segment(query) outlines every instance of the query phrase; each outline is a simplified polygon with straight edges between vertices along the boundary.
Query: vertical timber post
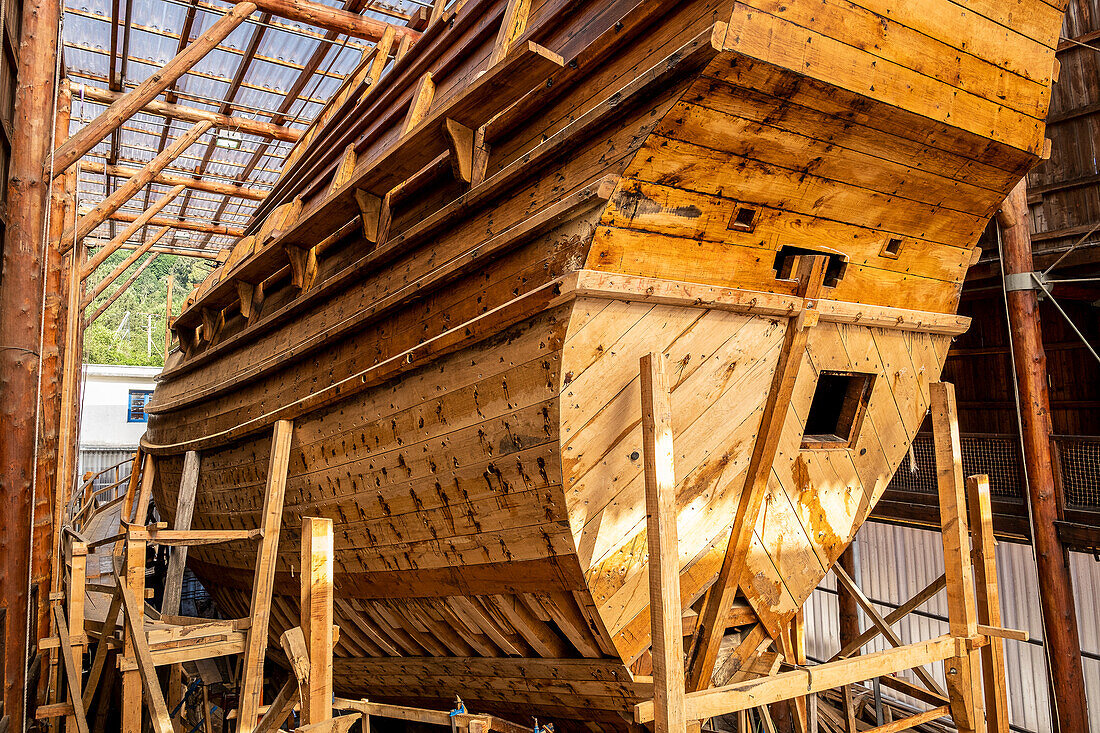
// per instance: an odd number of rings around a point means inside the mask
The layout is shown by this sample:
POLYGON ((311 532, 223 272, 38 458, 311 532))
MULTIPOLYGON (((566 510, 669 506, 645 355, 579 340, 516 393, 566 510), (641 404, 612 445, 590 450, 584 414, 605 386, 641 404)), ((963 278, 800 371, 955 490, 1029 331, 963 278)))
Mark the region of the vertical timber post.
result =
POLYGON ((1067 551, 1061 542, 1054 523, 1058 515, 1050 440, 1053 430, 1050 414, 1047 368, 1038 309, 1038 298, 1030 277, 1034 269, 1025 181, 1020 182, 1005 199, 999 219, 1003 235, 1003 258, 1008 316, 1020 409, 1021 433, 1032 522, 1032 540, 1035 551, 1046 655, 1050 673, 1049 695, 1057 733, 1087 733, 1089 729, 1079 634, 1067 551), (1025 277, 1027 286, 1016 284, 1025 277))
POLYGON ((28 652, 28 589, 30 578, 31 533, 37 439, 39 348, 41 333, 46 208, 50 178, 45 172, 50 153, 56 92, 54 84, 60 9, 59 0, 26 0, 22 13, 22 28, 15 74, 15 93, 7 209, 8 218, 0 268, 0 421, 4 428, 0 441, 0 516, 4 517, 7 530, 0 535, 0 610, 4 612, 3 665, 3 713, 10 731, 18 733, 26 729, 26 679, 28 652))
POLYGON ((654 692, 654 733, 686 733, 685 704, 685 677, 677 525, 672 424, 669 385, 661 354, 649 353, 640 359, 640 380, 645 492, 646 496, 649 584, 654 692))
MULTIPOLYGON (((932 422, 940 509, 941 533, 944 557, 950 633, 954 636, 968 639, 976 637, 978 623, 971 558, 970 537, 966 509, 965 491, 962 472, 962 458, 954 386, 945 382, 935 382, 930 385, 932 422)), ((959 656, 948 658, 944 663, 951 714, 959 733, 973 733, 984 728, 984 708, 981 693, 981 667, 979 650, 972 650, 959 656)))
MULTIPOLYGON (((860 636, 858 603, 854 595, 841 583, 837 581, 838 616, 840 648, 844 649, 860 636)), ((842 704, 846 733, 856 733, 855 707, 850 684, 842 689, 842 704)), ((846 549, 836 561, 848 576, 858 581, 858 576, 855 540, 846 549)), ((858 655, 860 650, 855 650, 853 656, 858 655)))
POLYGON ((333 575, 334 553, 332 519, 305 516, 302 521, 301 552, 301 625, 309 661, 308 689, 303 690, 301 705, 301 726, 307 726, 324 722, 332 718, 333 683, 332 678, 333 632, 333 575))

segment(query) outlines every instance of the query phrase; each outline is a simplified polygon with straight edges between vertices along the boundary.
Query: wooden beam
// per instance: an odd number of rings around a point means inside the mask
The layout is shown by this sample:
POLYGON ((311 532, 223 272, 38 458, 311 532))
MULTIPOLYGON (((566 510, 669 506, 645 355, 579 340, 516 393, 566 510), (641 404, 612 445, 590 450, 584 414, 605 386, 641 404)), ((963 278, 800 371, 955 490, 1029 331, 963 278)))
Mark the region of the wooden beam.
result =
MULTIPOLYGON (((184 187, 178 185, 165 194, 139 216, 133 217, 129 226, 103 246, 81 269, 81 278, 86 278, 94 272, 109 256, 122 247, 124 243, 137 233, 141 228, 153 221, 157 214, 183 192, 184 187)), ((68 240, 63 246, 71 247, 73 240, 68 240)), ((114 218, 118 216, 117 212, 109 217, 114 218)))
POLYGON ((133 265, 139 259, 156 245, 170 230, 166 227, 162 227, 151 238, 134 249, 130 255, 104 278, 88 293, 84 297, 78 306, 82 309, 87 308, 95 299, 133 265))
MULTIPOLYGON (((189 106, 152 100, 140 108, 139 112, 190 122, 208 121, 217 127, 229 129, 256 136, 289 142, 297 142, 303 134, 300 130, 244 117, 231 116, 189 106)), ((126 94, 88 85, 76 85, 74 94, 93 102, 110 105, 122 99, 126 94)), ((82 165, 83 169, 90 170, 90 162, 82 165)))
MULTIPOLYGON (((196 451, 187 451, 184 455, 181 480, 177 498, 177 503, 173 528, 178 531, 190 530, 196 498, 200 466, 200 454, 196 451)), ((184 572, 188 549, 186 544, 174 549, 169 559, 165 577, 161 609, 162 614, 179 614, 184 572)))
MULTIPOLYGON (((979 630, 984 634, 983 626, 1000 627, 1001 616, 992 519, 990 483, 988 475, 976 475, 966 478, 969 517, 973 546, 974 573, 979 630)), ((1002 639, 993 637, 988 645, 981 650, 983 689, 986 708, 986 721, 988 733, 1009 733, 1009 712, 1006 693, 1004 643, 1002 639)))
POLYGON ((332 678, 333 638, 333 521, 327 518, 303 517, 301 541, 301 625, 309 662, 308 687, 301 696, 301 722, 303 726, 322 722, 332 718, 333 683, 332 678))
POLYGON ((211 128, 211 123, 203 121, 196 123, 168 147, 161 151, 141 169, 124 183, 95 205, 93 209, 79 218, 74 227, 68 228, 62 236, 62 241, 68 241, 74 237, 79 240, 83 238, 114 213, 154 179, 158 174, 211 128))
POLYGON ((278 730, 284 721, 288 718, 299 699, 298 682, 292 674, 282 686, 267 711, 253 730, 253 733, 273 733, 278 730))
MULTIPOLYGON (((901 639, 881 615, 870 600, 847 574, 839 564, 835 564, 832 569, 834 575, 837 579, 853 597, 880 633, 884 635, 893 647, 903 646, 901 639)), ((914 672, 924 685, 933 692, 940 695, 945 694, 929 672, 921 667, 916 667, 914 672)))
MULTIPOLYGON (((811 694, 886 675, 891 675, 910 668, 943 660, 956 655, 968 648, 967 642, 945 634, 934 639, 888 650, 744 681, 735 684, 688 693, 686 697, 686 717, 691 720, 701 720, 811 694)), ((653 719, 653 702, 647 701, 634 706, 634 719, 636 723, 650 723, 653 719)))
MULTIPOLYGON (((947 584, 949 630, 954 637, 976 637, 978 625, 970 551, 970 536, 966 512, 965 493, 962 470, 962 455, 953 384, 936 381, 929 386, 941 523, 941 529, 947 584)), ((972 733, 980 727, 983 716, 980 655, 977 650, 963 651, 945 662, 946 679, 952 717, 960 733, 972 733)))
POLYGON ((127 540, 124 546, 125 559, 124 576, 117 579, 124 620, 123 655, 120 664, 122 683, 121 733, 142 733, 142 716, 141 712, 142 692, 141 675, 137 667, 137 653, 135 639, 144 634, 145 558, 147 546, 142 540, 127 540), (121 590, 125 587, 134 602, 128 606, 121 590))
POLYGON ((121 97, 90 123, 80 130, 54 152, 51 168, 53 175, 57 175, 73 164, 117 128, 173 84, 251 15, 257 8, 256 4, 246 1, 238 4, 160 69, 137 87, 121 97))
POLYGON ((122 285, 118 287, 98 309, 86 320, 86 324, 90 325, 110 307, 133 283, 141 274, 159 255, 153 252, 130 276, 122 285))
POLYGON ((654 686, 654 730, 658 733, 687 733, 687 722, 684 715, 684 697, 685 691, 682 618, 676 496, 670 390, 663 355, 650 353, 640 358, 640 381, 645 493, 646 497, 650 611, 654 686))
MULTIPOLYGON (((232 237, 244 237, 244 228, 216 223, 206 223, 188 220, 170 219, 155 217, 144 222, 152 226, 167 226, 173 229, 191 231, 208 234, 232 237)), ((126 222, 132 222, 137 220, 139 216, 129 212, 119 211, 109 217, 110 220, 126 222)))
POLYGON ((802 363, 810 328, 817 323, 817 302, 823 285, 827 256, 801 256, 797 264, 798 281, 796 296, 802 299, 801 307, 789 319, 778 361, 765 404, 763 413, 718 579, 707 592, 704 608, 693 640, 687 676, 687 689, 693 692, 709 686, 725 626, 725 619, 736 592, 738 576, 742 569, 766 489, 799 369, 802 363))
POLYGON ((54 605, 53 610, 57 635, 60 641, 60 655, 65 674, 69 700, 72 705, 73 713, 66 718, 75 722, 75 726, 78 733, 89 733, 87 721, 83 706, 79 704, 81 697, 81 689, 80 685, 82 668, 77 664, 73 654, 73 642, 69 635, 65 617, 59 605, 54 605))
POLYGON ((120 588, 123 604, 128 621, 126 625, 128 640, 133 646, 134 654, 132 658, 137 669, 153 728, 156 733, 174 733, 170 714, 163 696, 150 649, 145 636, 142 613, 139 609, 139 603, 130 588, 123 584, 120 588))
MULTIPOLYGON (((414 41, 419 38, 420 34, 408 27, 396 26, 374 18, 360 15, 308 0, 255 0, 255 5, 263 12, 364 40, 379 41, 387 29, 392 28, 397 35, 414 41)), ((250 4, 244 0, 228 0, 228 2, 250 4)))
MULTIPOLYGON (((946 576, 942 574, 939 577, 903 604, 889 613, 884 619, 885 623, 891 626, 914 610, 922 605, 946 587, 946 576)), ((827 661, 833 661, 840 658, 852 656, 862 647, 881 633, 876 625, 846 643, 842 650, 827 661)))
POLYGON ((282 514, 293 431, 293 422, 279 419, 274 426, 267 475, 263 509, 261 513, 261 527, 263 535, 257 555, 250 607, 252 622, 249 629, 243 664, 238 723, 238 733, 253 733, 256 727, 262 702, 263 678, 263 665, 267 644, 269 619, 282 514))
MULTIPOLYGON (((251 188, 215 180, 200 179, 162 172, 153 177, 152 182, 170 186, 183 186, 188 189, 197 190, 220 195, 256 201, 263 201, 267 195, 267 191, 263 189, 251 188)), ((140 169, 122 165, 108 165, 102 162, 94 161, 83 161, 80 167, 81 171, 93 174, 104 174, 121 177, 131 177, 138 173, 140 169)))

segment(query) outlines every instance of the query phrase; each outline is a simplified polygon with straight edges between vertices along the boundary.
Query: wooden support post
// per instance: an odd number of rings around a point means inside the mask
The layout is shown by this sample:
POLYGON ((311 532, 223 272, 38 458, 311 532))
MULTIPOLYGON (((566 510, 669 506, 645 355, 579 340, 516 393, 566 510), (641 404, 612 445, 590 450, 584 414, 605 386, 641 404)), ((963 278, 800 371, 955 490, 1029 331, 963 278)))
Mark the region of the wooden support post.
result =
POLYGON ((267 645, 268 628, 280 529, 293 429, 293 422, 281 419, 275 423, 268 466, 265 494, 260 527, 264 531, 257 554, 250 606, 251 616, 243 662, 237 733, 253 733, 257 724, 262 703, 263 663, 267 645))
POLYGON ((333 521, 326 518, 304 517, 302 521, 301 568, 301 626, 309 662, 308 689, 302 691, 301 706, 301 722, 303 726, 319 723, 332 718, 333 599, 333 521))
POLYGON ((73 649, 80 646, 70 638, 65 618, 60 606, 56 605, 53 608, 56 630, 60 644, 59 649, 66 677, 69 699, 73 707, 73 714, 66 718, 74 723, 77 733, 88 733, 89 730, 85 713, 80 703, 81 697, 81 670, 73 654, 73 649))
MULTIPOLYGON (((978 622, 982 625, 993 627, 1001 627, 1001 618, 998 581, 997 577, 989 479, 987 475, 969 476, 966 481, 971 532, 973 541, 973 555, 978 622)), ((1007 705, 1003 638, 991 637, 988 645, 981 649, 983 686, 986 709, 988 733, 1009 733, 1009 710, 1007 705)))
POLYGON ((170 231, 167 227, 162 227, 148 240, 132 251, 130 255, 104 278, 82 299, 79 307, 83 309, 89 306, 95 299, 124 273, 170 231))
MULTIPOLYGON (((184 456, 180 487, 178 492, 174 526, 176 530, 190 530, 195 503, 200 465, 200 457, 197 451, 187 451, 184 456)), ((183 579, 188 549, 186 544, 174 548, 168 562, 165 578, 161 612, 167 614, 175 615, 179 613, 183 579)))
MULTIPOLYGON (((1053 430, 1051 422, 1047 369, 1036 290, 1012 287, 1006 293, 1014 368, 1018 385, 1024 460, 1032 520, 1033 542, 1035 549, 1045 651, 1050 673, 1049 698, 1058 733, 1087 733, 1089 728, 1079 633, 1067 550, 1061 542, 1055 524, 1059 517, 1058 497, 1054 477, 1050 440, 1053 430)), ((1025 178, 1012 191, 1001 208, 1010 224, 1003 229, 1003 264, 1005 277, 1024 275, 1034 270, 1025 178)))
MULTIPOLYGON (((837 581, 837 589, 839 624, 839 638, 842 649, 848 649, 860 635, 858 605, 854 596, 845 585, 837 581)), ((846 733, 857 733, 851 686, 845 686, 842 690, 841 701, 846 733)), ((853 578, 858 577, 856 559, 856 548, 854 540, 837 560, 837 566, 843 569, 848 576, 853 578)), ((855 649, 841 656, 859 655, 860 648, 855 649)))
POLYGON ((152 253, 128 278, 124 283, 115 290, 99 308, 88 317, 86 322, 88 326, 99 317, 132 285, 141 274, 159 255, 158 253, 152 253))
MULTIPOLYGON (((186 189, 182 186, 177 186, 158 199, 154 204, 139 215, 115 237, 103 246, 99 250, 81 269, 81 277, 85 278, 92 274, 108 257, 116 251, 143 227, 153 221, 155 216, 186 189)), ((63 243, 63 248, 72 245, 72 239, 63 243)))
POLYGON ((74 163, 186 73, 211 50, 227 37, 257 9, 257 5, 246 1, 237 5, 154 74, 118 100, 91 122, 80 130, 55 152, 52 164, 52 173, 56 176, 74 163))
MULTIPOLYGON (((128 584, 121 584, 120 591, 123 601, 124 612, 127 618, 126 630, 127 634, 126 640, 132 647, 132 657, 127 658, 132 660, 135 671, 127 671, 126 674, 136 674, 138 688, 136 694, 137 699, 128 701, 124 691, 124 705, 137 703, 138 709, 136 715, 130 714, 140 722, 140 704, 143 696, 149 710, 152 727, 155 733, 174 733, 168 709, 163 696, 144 628, 143 615, 144 601, 135 598, 128 584)), ((144 553, 145 542, 137 541, 141 545, 144 553)), ((124 708, 123 714, 126 721, 126 712, 124 708)), ((123 732, 127 731, 124 725, 123 732)))
POLYGON ((68 598, 68 618, 72 633, 72 639, 78 658, 82 656, 86 642, 84 632, 87 558, 88 552, 86 542, 73 542, 70 552, 70 564, 68 598))
POLYGON ((663 358, 660 354, 649 353, 640 359, 640 381, 645 494, 646 492, 649 584, 654 689, 655 733, 687 733, 683 702, 685 691, 682 616, 680 589, 680 569, 676 519, 677 515, 670 391, 663 358))
POLYGON ((120 662, 122 685, 121 733, 142 733, 142 684, 137 662, 137 651, 134 642, 136 635, 144 633, 145 562, 147 543, 143 540, 128 539, 125 543, 125 576, 119 579, 120 594, 124 607, 124 626, 123 655, 120 662), (122 592, 123 585, 135 601, 132 606, 125 605, 125 596, 122 592))
MULTIPOLYGON (((950 632, 954 637, 969 638, 978 636, 977 618, 970 550, 970 536, 966 514, 965 491, 962 473, 962 457, 953 384, 936 381, 930 385, 932 419, 945 567, 950 632)), ((983 726, 983 702, 980 689, 981 681, 980 651, 972 650, 944 661, 952 717, 960 733, 971 733, 983 726)))
POLYGON ((162 170, 183 153, 213 126, 208 120, 196 123, 168 147, 161 151, 139 171, 105 198, 98 202, 92 210, 80 217, 74 226, 66 230, 61 239, 67 241, 73 238, 82 239, 121 207, 154 179, 162 170))
POLYGON ((766 489, 799 369, 802 363, 809 331, 817 322, 817 300, 823 284, 827 257, 815 255, 799 257, 797 295, 803 299, 803 307, 790 318, 764 409, 734 521, 718 578, 708 592, 692 644, 687 680, 688 691, 696 691, 709 687, 730 606, 736 593, 737 578, 742 569, 766 489))
MULTIPOLYGON (((8 67, 6 94, 14 93, 14 116, 5 128, 12 135, 5 183, 8 187, 0 285, 0 423, 4 432, 0 444, 0 513, 6 526, 0 536, 0 610, 4 615, 2 649, 3 715, 10 720, 12 730, 18 733, 25 728, 26 671, 28 656, 28 613, 35 468, 38 445, 38 399, 44 265, 49 178, 43 174, 50 152, 56 94, 53 84, 56 59, 60 3, 55 0, 26 0, 22 5, 21 35, 12 45, 19 50, 15 65, 8 67)), ((17 6, 4 6, 9 20, 20 12, 17 6)))

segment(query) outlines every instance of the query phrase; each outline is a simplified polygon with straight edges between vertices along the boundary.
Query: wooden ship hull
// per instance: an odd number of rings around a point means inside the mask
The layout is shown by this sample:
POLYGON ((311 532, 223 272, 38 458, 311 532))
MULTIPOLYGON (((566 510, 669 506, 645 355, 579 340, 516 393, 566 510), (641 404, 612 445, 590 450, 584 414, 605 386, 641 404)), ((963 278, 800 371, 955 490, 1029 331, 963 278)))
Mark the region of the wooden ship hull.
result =
MULTIPOLYGON (((156 458, 155 503, 171 520, 186 450, 202 454, 194 527, 244 529, 259 526, 274 421, 294 421, 270 639, 298 623, 297 539, 302 516, 329 516, 336 529, 335 684, 338 693, 385 701, 446 705, 459 693, 473 710, 619 726, 648 691, 649 602, 638 358, 651 351, 663 356, 671 381, 682 599, 695 605, 718 575, 790 328, 808 327, 806 347, 792 356, 792 398, 778 406, 779 440, 748 554, 735 579, 740 591, 729 626, 756 624, 777 638, 867 517, 923 421, 952 338, 967 327, 954 309, 979 236, 1005 195, 1044 151, 1044 123, 1063 8, 1056 2, 825 0, 532 2, 470 0, 433 21, 412 50, 383 40, 303 139, 248 235, 194 295, 174 326, 182 349, 172 354, 153 398, 143 448, 156 458), (846 385, 844 434, 816 435, 810 407, 825 375, 846 385), (807 300, 788 268, 812 253, 830 258, 820 297, 807 300)), ((188 562, 227 614, 247 615, 255 551, 240 543, 193 548, 188 562)))

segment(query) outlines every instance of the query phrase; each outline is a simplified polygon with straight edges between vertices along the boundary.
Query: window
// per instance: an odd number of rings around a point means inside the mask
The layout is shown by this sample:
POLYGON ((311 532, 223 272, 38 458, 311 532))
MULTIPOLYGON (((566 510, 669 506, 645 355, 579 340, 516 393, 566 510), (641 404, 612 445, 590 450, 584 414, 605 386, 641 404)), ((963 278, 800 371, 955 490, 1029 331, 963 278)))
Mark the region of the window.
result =
POLYGON ((822 371, 819 376, 807 418, 802 443, 802 449, 853 448, 859 434, 859 430, 871 393, 875 375, 866 373, 822 371))
POLYGON ((884 244, 880 252, 881 256, 893 259, 898 259, 903 240, 899 238, 889 238, 884 244))
POLYGON ((128 396, 128 405, 127 422, 148 422, 148 417, 146 410, 146 406, 153 392, 149 390, 140 390, 130 389, 128 396))

